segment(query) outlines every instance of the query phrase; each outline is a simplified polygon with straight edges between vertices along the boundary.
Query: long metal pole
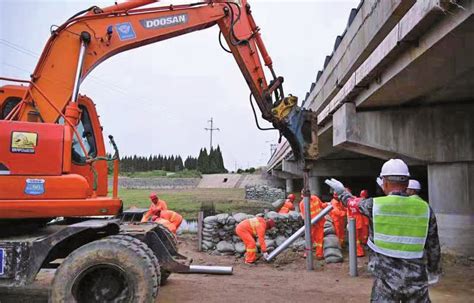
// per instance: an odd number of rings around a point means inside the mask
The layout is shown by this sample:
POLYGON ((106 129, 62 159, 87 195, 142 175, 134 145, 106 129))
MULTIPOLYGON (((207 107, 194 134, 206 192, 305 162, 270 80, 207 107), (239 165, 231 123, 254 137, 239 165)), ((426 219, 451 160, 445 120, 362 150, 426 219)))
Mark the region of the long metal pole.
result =
POLYGON ((187 273, 195 273, 210 274, 231 275, 233 274, 233 267, 229 266, 214 266, 194 265, 190 265, 189 268, 189 272, 187 273))
POLYGON ((80 38, 80 42, 81 42, 78 60, 78 64, 77 64, 75 77, 74 84, 71 101, 73 102, 77 102, 77 101, 82 74, 83 65, 87 46, 89 43, 91 38, 89 33, 87 32, 82 32, 80 38))
MULTIPOLYGON (((304 226, 299 229, 279 246, 276 249, 272 251, 266 259, 266 261, 270 261, 277 256, 283 251, 300 237, 305 231, 305 227, 304 226)), ((333 205, 330 205, 325 208, 315 217, 311 220, 311 225, 315 224, 316 223, 323 218, 333 209, 333 205)))
POLYGON ((309 170, 304 170, 304 176, 303 174, 304 184, 304 190, 303 192, 304 196, 303 201, 305 210, 304 213, 304 217, 305 239, 305 248, 306 258, 307 270, 309 271, 313 270, 313 255, 311 233, 311 225, 310 202, 310 192, 308 184, 309 174, 309 170))
POLYGON ((357 251, 356 242, 356 222, 355 218, 349 218, 348 224, 349 226, 349 262, 350 276, 355 277, 358 275, 357 268, 357 254, 356 249, 357 251))

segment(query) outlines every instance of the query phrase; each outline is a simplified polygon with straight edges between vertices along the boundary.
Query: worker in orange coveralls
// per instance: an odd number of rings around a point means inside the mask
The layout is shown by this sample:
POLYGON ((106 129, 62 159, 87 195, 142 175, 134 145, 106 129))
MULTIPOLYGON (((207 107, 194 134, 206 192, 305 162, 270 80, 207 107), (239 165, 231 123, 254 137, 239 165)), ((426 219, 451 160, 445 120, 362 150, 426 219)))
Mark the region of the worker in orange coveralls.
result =
POLYGON ((170 222, 174 227, 174 231, 171 232, 176 233, 183 220, 183 218, 179 213, 169 210, 161 210, 158 214, 157 216, 153 216, 152 219, 154 222, 158 219, 164 219, 170 222))
POLYGON ((278 213, 280 214, 284 214, 288 213, 295 208, 293 202, 294 204, 295 196, 294 194, 289 194, 283 205, 280 209, 278 213))
POLYGON ((257 237, 260 244, 261 251, 266 259, 268 255, 265 240, 265 233, 267 229, 271 229, 275 226, 275 222, 271 219, 266 220, 261 217, 256 217, 244 220, 237 225, 235 231, 237 235, 241 238, 246 248, 245 259, 245 264, 251 264, 255 262, 257 258, 256 257, 257 249, 256 242, 255 238, 257 237))
POLYGON ((336 236, 338 237, 341 247, 343 246, 345 238, 345 228, 346 222, 345 224, 347 214, 347 210, 343 205, 339 199, 336 193, 333 193, 333 198, 331 201, 333 208, 329 215, 332 218, 336 236))
MULTIPOLYGON (((323 218, 311 226, 311 236, 312 240, 316 253, 316 258, 320 260, 324 258, 323 250, 324 230, 325 219, 323 218)), ((310 200, 310 214, 312 219, 320 213, 328 204, 322 202, 316 195, 311 195, 310 200)), ((299 206, 303 220, 304 220, 305 216, 304 199, 302 199, 299 206)), ((307 252, 304 253, 306 258, 307 252)), ((303 191, 302 196, 303 198, 303 191)))
MULTIPOLYGON (((365 256, 365 253, 362 244, 363 246, 363 236, 364 216, 360 213, 358 208, 357 205, 361 200, 360 198, 358 198, 351 200, 347 205, 347 216, 349 221, 349 218, 355 218, 356 222, 356 237, 357 257, 361 257, 365 256)), ((345 189, 348 190, 350 193, 350 189, 345 189)))
POLYGON ((155 216, 154 215, 155 219, 152 221, 159 224, 165 227, 171 232, 174 234, 176 234, 177 229, 175 225, 167 220, 166 219, 155 216))
MULTIPOLYGON (((361 233, 361 240, 362 244, 366 245, 368 240, 369 232, 369 218, 366 216, 362 216, 363 221, 362 222, 363 225, 361 233)), ((364 189, 360 193, 360 197, 362 200, 365 199, 369 198, 368 191, 364 189)))
POLYGON ((151 204, 149 210, 144 215, 142 218, 141 222, 148 222, 154 216, 158 216, 158 213, 162 210, 166 210, 168 209, 167 204, 164 200, 159 199, 156 193, 151 193, 150 196, 151 204))

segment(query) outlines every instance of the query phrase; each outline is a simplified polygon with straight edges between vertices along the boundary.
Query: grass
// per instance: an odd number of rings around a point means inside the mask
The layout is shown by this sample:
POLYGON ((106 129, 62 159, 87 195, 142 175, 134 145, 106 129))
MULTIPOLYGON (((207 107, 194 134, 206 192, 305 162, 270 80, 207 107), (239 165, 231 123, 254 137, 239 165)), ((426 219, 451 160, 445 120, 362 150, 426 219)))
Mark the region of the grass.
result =
POLYGON ((135 172, 124 172, 119 175, 123 176, 137 178, 148 178, 159 177, 180 178, 201 178, 201 174, 199 171, 195 170, 185 170, 174 173, 161 170, 151 170, 153 171, 135 172))
MULTIPOLYGON (((186 219, 196 219, 202 203, 214 203, 215 209, 217 213, 234 213, 241 212, 255 214, 261 212, 266 208, 270 208, 270 204, 260 202, 246 201, 244 197, 245 193, 245 189, 213 189, 195 188, 197 189, 175 190, 162 190, 156 191, 159 197, 167 202, 169 209, 174 210, 181 214, 186 219)), ((119 194, 124 203, 124 208, 127 209, 131 207, 148 208, 150 204, 148 197, 151 190, 139 189, 120 189, 119 194)))

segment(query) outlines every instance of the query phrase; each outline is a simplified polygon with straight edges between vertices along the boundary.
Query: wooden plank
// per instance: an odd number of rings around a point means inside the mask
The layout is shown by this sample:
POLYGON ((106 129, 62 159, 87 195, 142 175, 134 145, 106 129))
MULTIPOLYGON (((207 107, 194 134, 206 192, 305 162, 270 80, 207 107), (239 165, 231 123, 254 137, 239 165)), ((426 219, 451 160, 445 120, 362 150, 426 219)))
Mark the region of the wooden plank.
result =
POLYGON ((203 211, 199 211, 198 214, 198 223, 197 221, 198 227, 198 251, 202 251, 202 239, 203 225, 204 215, 203 211))

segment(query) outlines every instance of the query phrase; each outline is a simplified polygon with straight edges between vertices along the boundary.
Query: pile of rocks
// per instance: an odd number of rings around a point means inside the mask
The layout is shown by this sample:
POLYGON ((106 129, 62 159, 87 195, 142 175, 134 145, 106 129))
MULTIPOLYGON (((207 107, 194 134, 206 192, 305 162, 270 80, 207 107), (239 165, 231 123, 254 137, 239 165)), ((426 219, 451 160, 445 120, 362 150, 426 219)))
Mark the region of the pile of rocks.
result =
MULTIPOLYGON (((255 216, 242 213, 238 213, 233 215, 225 214, 221 214, 213 216, 209 216, 204 219, 202 249, 218 255, 231 255, 242 256, 245 252, 245 247, 241 240, 235 233, 235 228, 237 224, 246 219, 255 216)), ((299 213, 293 211, 287 214, 280 214, 272 211, 265 214, 265 218, 269 218, 275 221, 276 227, 266 233, 265 241, 267 245, 268 252, 270 252, 280 245, 300 228, 303 226, 303 221, 299 213)), ((342 254, 339 245, 338 239, 334 233, 334 229, 330 220, 327 220, 325 226, 325 240, 324 244, 325 248, 324 252, 325 258, 327 263, 342 262, 342 254)), ((303 235, 293 243, 290 248, 297 251, 304 251, 305 243, 303 235)), ((257 247, 261 246, 257 240, 257 247)))
POLYGON ((245 188, 245 198, 248 200, 256 200, 261 201, 272 202, 278 199, 284 199, 286 195, 285 196, 285 191, 279 188, 275 188, 264 185, 246 185, 245 188))

